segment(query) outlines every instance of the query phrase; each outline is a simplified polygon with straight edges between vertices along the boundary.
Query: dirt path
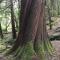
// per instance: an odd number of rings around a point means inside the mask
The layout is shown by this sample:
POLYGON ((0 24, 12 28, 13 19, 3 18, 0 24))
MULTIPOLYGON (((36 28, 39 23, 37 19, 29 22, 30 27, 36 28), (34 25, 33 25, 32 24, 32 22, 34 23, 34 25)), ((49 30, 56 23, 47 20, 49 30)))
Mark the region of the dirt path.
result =
POLYGON ((0 53, 0 60, 5 60, 7 59, 3 56, 4 55, 0 53))
POLYGON ((60 41, 56 40, 58 41, 52 41, 52 44, 55 49, 57 54, 56 53, 57 60, 60 60, 60 41))

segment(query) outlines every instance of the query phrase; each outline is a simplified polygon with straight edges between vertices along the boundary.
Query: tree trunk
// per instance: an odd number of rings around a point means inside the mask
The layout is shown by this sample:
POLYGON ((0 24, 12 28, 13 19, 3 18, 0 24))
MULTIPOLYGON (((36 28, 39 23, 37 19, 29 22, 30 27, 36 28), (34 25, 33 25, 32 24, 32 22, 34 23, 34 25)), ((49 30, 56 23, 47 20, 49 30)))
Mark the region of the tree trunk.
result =
POLYGON ((49 17, 48 15, 49 23, 50 31, 52 28, 52 22, 51 17, 50 8, 48 6, 48 13, 49 17))
POLYGON ((21 0, 21 8, 20 23, 20 27, 18 37, 12 49, 12 51, 11 49, 9 53, 14 52, 14 54, 15 54, 17 59, 15 60, 20 60, 18 59, 23 60, 32 60, 32 56, 37 56, 40 58, 38 60, 42 59, 41 60, 44 58, 41 56, 45 56, 43 55, 45 52, 45 50, 49 51, 47 50, 51 47, 47 48, 47 42, 49 47, 50 45, 50 44, 47 37, 46 26, 45 19, 44 15, 45 17, 45 10, 44 12, 45 8, 44 3, 45 5, 44 0, 21 0), (43 52, 43 54, 40 53, 43 52))
POLYGON ((0 22, 0 35, 3 40, 3 38, 2 27, 0 22))
POLYGON ((15 27, 14 16, 13 4, 13 2, 14 1, 10 0, 11 4, 11 18, 12 30, 12 35, 14 40, 16 37, 16 32, 15 27))

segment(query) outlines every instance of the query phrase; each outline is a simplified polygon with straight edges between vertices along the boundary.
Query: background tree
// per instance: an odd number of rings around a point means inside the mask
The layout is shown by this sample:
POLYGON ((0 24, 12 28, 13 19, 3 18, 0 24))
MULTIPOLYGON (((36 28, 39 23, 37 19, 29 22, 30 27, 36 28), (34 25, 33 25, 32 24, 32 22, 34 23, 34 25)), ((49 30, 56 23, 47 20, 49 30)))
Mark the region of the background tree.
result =
POLYGON ((13 39, 17 38, 16 37, 16 33, 15 27, 15 23, 14 19, 15 21, 14 15, 13 4, 13 0, 10 0, 11 4, 11 19, 12 27, 12 31, 13 39))
POLYGON ((0 35, 3 40, 3 35, 1 23, 0 21, 0 35))

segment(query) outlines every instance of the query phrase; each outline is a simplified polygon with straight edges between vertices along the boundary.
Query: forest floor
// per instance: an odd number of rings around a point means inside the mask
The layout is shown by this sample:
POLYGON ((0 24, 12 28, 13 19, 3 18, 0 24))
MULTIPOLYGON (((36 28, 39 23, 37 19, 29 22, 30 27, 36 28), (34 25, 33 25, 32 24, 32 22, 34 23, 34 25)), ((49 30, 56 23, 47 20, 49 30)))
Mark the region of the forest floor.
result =
POLYGON ((7 60, 6 57, 2 56, 4 55, 0 53, 0 60, 7 60))
MULTIPOLYGON (((56 18, 51 18, 54 19, 55 22, 54 22, 54 25, 52 30, 48 30, 48 33, 50 37, 51 35, 60 35, 60 18, 59 17, 57 18, 57 17, 56 18)), ((56 55, 52 56, 52 59, 49 60, 60 60, 60 41, 58 40, 51 41, 52 44, 56 51, 56 55)), ((7 39, 5 40, 0 41, 0 51, 1 49, 5 49, 7 47, 4 44, 4 42, 12 39, 9 36, 11 36, 11 35, 9 35, 6 37, 7 39), (8 39, 7 37, 9 37, 8 39), (2 42, 3 42, 3 43, 2 42), (2 44, 1 43, 2 43, 2 44), (3 47, 3 48, 2 47, 3 47)), ((4 57, 2 53, 0 53, 0 60, 7 60, 5 56, 4 57)))
POLYGON ((54 35, 55 36, 56 35, 60 35, 60 17, 52 17, 53 22, 54 20, 51 31, 49 28, 49 26, 47 26, 47 29, 49 36, 54 35))
MULTIPOLYGON (((56 55, 53 55, 53 56, 51 60, 60 60, 60 41, 57 40, 56 42, 56 40, 51 42, 56 51, 56 55)), ((1 52, 0 54, 0 60, 7 60, 6 57, 5 58, 1 52)))
POLYGON ((52 58, 52 60, 60 60, 60 41, 58 40, 53 41, 51 42, 56 51, 56 53, 55 57, 52 58))
POLYGON ((48 32, 49 36, 53 36, 57 38, 55 40, 51 41, 52 44, 56 51, 56 53, 55 57, 52 58, 52 60, 60 60, 60 17, 54 17, 56 18, 51 18, 55 21, 53 27, 52 26, 52 30, 49 30, 48 28, 48 32), (57 39, 58 37, 55 36, 59 36, 59 39, 58 41, 57 39))

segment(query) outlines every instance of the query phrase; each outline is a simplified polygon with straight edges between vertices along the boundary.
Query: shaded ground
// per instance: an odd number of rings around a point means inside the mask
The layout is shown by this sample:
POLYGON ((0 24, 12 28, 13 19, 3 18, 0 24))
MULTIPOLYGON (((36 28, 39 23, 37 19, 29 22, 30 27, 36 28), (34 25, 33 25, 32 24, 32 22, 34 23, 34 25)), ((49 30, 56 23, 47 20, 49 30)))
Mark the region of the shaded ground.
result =
POLYGON ((48 28, 48 32, 49 36, 53 37, 52 41, 53 40, 55 40, 51 42, 56 51, 56 53, 55 57, 53 56, 52 60, 60 60, 60 17, 57 17, 52 19, 56 22, 54 22, 54 26, 53 26, 52 30, 49 30, 48 28))
MULTIPOLYGON (((51 40, 56 40, 54 39, 59 40, 60 40, 60 17, 55 17, 53 18, 54 22, 54 25, 53 25, 51 30, 47 29, 49 36, 50 38, 54 38, 51 40)), ((46 27, 48 28, 50 26, 46 27)))
MULTIPOLYGON (((60 41, 55 41, 57 40, 51 42, 56 51, 56 55, 53 55, 51 59, 48 60, 60 60, 60 41)), ((4 54, 0 54, 0 60, 8 60, 2 55, 4 54)))
POLYGON ((8 60, 2 55, 4 54, 0 54, 0 60, 8 60))
POLYGON ((57 40, 56 42, 56 40, 51 42, 56 51, 56 59, 59 60, 60 60, 60 41, 57 40))

